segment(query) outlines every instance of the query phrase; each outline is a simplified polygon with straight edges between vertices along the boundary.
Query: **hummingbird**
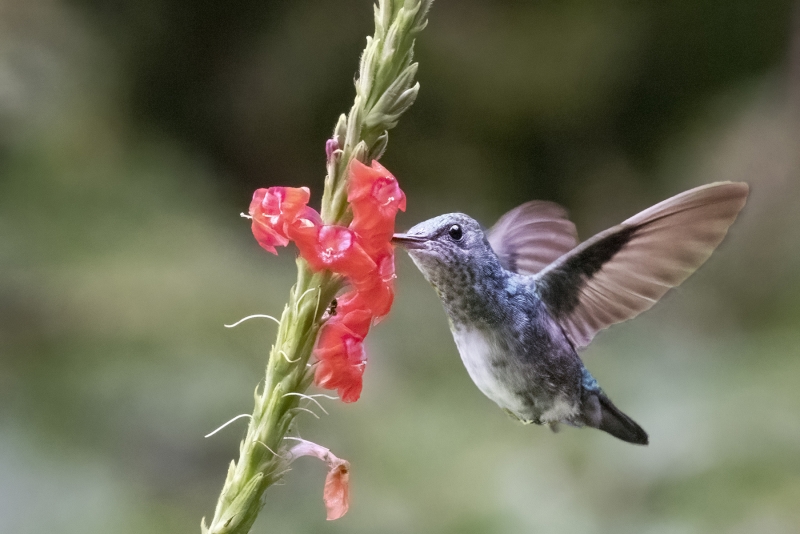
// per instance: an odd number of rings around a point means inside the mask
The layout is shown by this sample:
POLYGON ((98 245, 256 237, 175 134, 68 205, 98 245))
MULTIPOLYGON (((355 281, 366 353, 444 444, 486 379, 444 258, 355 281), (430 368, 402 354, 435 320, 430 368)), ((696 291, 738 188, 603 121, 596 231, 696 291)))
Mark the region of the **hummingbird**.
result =
POLYGON ((744 206, 749 192, 747 183, 717 182, 692 189, 666 200, 579 244, 575 227, 561 206, 547 201, 529 201, 504 215, 486 232, 475 219, 461 213, 446 214, 419 223, 404 234, 394 234, 392 242, 403 247, 437 293, 448 316, 450 329, 467 372, 480 391, 515 419, 527 424, 547 425, 556 432, 560 423, 571 426, 596 428, 631 444, 648 445, 648 435, 636 422, 615 406, 586 368, 577 352, 585 349, 600 330, 629 319, 652 307, 669 289, 680 284, 711 256, 744 206))

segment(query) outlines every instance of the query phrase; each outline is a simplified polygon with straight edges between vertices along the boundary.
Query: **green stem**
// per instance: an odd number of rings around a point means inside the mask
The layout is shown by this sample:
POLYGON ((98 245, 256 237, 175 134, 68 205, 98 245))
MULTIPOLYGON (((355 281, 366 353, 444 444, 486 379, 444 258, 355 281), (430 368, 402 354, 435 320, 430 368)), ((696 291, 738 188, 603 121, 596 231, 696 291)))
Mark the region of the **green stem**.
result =
MULTIPOLYGON (((298 277, 281 317, 276 340, 270 353, 263 390, 255 393, 255 405, 245 438, 241 441, 238 462, 232 461, 210 525, 201 522, 202 533, 224 534, 248 534, 261 508, 263 492, 281 477, 286 468, 284 439, 298 411, 299 393, 304 393, 312 382, 313 372, 308 364, 325 310, 344 284, 343 279, 328 272, 312 273, 303 259, 297 259, 298 277)), ((321 215, 327 224, 348 224, 350 216, 346 197, 347 173, 351 159, 356 158, 365 163, 379 158, 385 148, 389 130, 395 126, 399 118, 413 103, 419 88, 415 80, 417 65, 412 62, 414 39, 427 23, 426 16, 432 0, 379 0, 375 10, 375 34, 369 38, 361 59, 354 104, 347 116, 341 116, 333 133, 339 148, 328 161, 321 215)))
POLYGON ((285 467, 281 458, 273 453, 284 449, 283 440, 295 416, 300 397, 286 394, 292 392, 304 392, 310 383, 312 374, 307 366, 326 304, 331 301, 341 286, 341 279, 328 273, 312 274, 303 261, 298 259, 298 281, 291 291, 289 301, 282 314, 276 341, 271 350, 263 391, 255 394, 255 406, 246 435, 240 446, 240 461, 231 465, 208 533, 245 533, 249 531, 260 509, 260 499, 265 489, 278 480, 285 467))

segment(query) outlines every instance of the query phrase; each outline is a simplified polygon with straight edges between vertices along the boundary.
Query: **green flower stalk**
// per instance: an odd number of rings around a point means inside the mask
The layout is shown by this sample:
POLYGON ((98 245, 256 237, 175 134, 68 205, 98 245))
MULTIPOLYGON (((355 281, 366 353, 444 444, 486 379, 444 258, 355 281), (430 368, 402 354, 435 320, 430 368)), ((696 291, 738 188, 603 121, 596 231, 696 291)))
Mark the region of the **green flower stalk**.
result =
MULTIPOLYGON (((270 352, 263 389, 255 388, 255 404, 246 435, 240 445, 238 462, 232 460, 210 525, 203 519, 201 527, 203 533, 248 534, 261 508, 264 491, 283 476, 292 460, 304 454, 326 459, 337 479, 326 482, 326 501, 328 488, 346 483, 349 467, 326 449, 304 441, 298 449, 297 439, 286 439, 296 415, 306 409, 299 405, 315 376, 309 362, 329 304, 348 281, 342 274, 323 269, 313 269, 303 257, 297 259, 298 277, 281 316, 276 340, 270 352)), ((327 171, 320 215, 325 225, 347 225, 354 216, 347 199, 349 168, 354 159, 366 164, 381 157, 387 145, 389 132, 416 98, 420 86, 415 80, 418 65, 412 61, 415 36, 427 25, 427 16, 432 0, 379 0, 375 9, 375 34, 369 37, 360 62, 354 103, 348 115, 339 118, 332 137, 326 145, 327 171)), ((286 244, 286 237, 265 236, 276 240, 273 244, 286 244)))
POLYGON ((359 72, 355 85, 356 93, 354 103, 348 115, 341 115, 335 128, 332 140, 336 146, 329 159, 322 205, 322 216, 325 221, 347 222, 347 209, 345 179, 349 161, 354 158, 364 162, 380 158, 388 144, 388 130, 395 127, 400 117, 414 102, 419 90, 419 85, 415 80, 418 64, 412 61, 415 36, 427 26, 427 16, 432 0, 380 0, 375 8, 375 35, 367 38, 367 45, 361 57, 359 72))

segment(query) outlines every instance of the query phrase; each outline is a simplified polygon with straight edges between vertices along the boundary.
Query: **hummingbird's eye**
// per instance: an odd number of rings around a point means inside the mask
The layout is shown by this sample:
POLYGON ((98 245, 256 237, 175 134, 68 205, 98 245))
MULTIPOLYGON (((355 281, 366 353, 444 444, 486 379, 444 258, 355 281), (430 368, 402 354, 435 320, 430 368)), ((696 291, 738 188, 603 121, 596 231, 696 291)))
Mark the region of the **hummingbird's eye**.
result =
POLYGON ((451 226, 448 233, 451 239, 455 241, 460 241, 463 234, 461 226, 456 224, 451 226))

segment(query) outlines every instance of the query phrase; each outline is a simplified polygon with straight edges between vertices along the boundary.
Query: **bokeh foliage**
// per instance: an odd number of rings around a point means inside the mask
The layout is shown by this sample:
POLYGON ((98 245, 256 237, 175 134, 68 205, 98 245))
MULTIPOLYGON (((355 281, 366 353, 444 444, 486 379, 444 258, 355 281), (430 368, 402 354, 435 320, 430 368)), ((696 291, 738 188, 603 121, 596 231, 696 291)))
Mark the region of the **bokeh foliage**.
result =
MULTIPOLYGON (((566 204, 584 238, 671 194, 704 182, 746 179, 753 189, 750 204, 710 263, 651 312, 600 336, 584 357, 613 400, 651 432, 651 447, 639 450, 590 430, 559 433, 515 425, 475 389, 462 367, 435 296, 407 259, 400 258, 397 306, 371 336, 364 398, 353 406, 327 405, 331 416, 300 421, 304 436, 330 447, 353 465, 353 507, 343 520, 326 524, 321 499, 323 467, 299 461, 284 487, 275 487, 254 532, 796 532, 800 526, 800 329, 800 150, 800 32, 790 1, 594 2, 438 0, 417 49, 422 89, 416 104, 394 131, 383 162, 399 177, 410 199, 401 227, 446 211, 466 211, 490 225, 502 212, 529 198, 545 198, 566 204)), ((256 186, 303 184, 320 194, 324 172, 324 143, 337 116, 353 102, 352 77, 373 16, 368 1, 188 2, 184 0, 104 1, 7 0, 0 5, 0 526, 10 532, 197 532, 199 517, 209 513, 243 426, 204 440, 202 436, 232 416, 249 410, 274 332, 272 325, 249 322, 230 332, 221 326, 250 313, 278 313, 294 277, 291 250, 276 259, 259 249, 239 215, 256 186)))

